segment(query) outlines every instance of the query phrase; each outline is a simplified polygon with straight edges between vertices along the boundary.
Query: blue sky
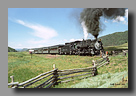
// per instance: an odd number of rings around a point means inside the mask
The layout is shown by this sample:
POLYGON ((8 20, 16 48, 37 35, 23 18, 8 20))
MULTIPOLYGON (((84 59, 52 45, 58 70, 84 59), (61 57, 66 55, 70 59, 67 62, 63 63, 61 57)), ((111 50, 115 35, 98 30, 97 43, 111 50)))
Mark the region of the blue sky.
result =
MULTIPOLYGON (((81 24, 79 24, 77 18, 78 20, 79 15, 82 10, 82 8, 8 8, 8 46, 9 46, 16 49, 17 48, 36 48, 50 46, 60 44, 64 44, 64 43, 76 40, 80 40, 84 38, 87 39, 94 39, 94 38, 91 34, 87 34, 83 32, 83 28, 82 28, 81 24)), ((99 37, 102 36, 116 32, 124 31, 128 30, 128 9, 126 9, 126 13, 124 17, 119 17, 115 20, 108 20, 102 17, 100 20, 101 20, 104 30, 100 33, 99 37)))

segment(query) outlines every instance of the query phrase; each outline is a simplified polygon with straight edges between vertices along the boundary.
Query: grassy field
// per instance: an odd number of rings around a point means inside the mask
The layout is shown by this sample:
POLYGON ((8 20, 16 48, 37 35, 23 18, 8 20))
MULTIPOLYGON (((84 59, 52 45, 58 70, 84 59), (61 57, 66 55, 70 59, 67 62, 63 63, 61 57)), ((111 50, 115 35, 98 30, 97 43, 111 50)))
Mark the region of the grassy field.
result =
MULTIPOLYGON (((44 72, 45 72, 49 71, 53 69, 53 64, 56 64, 56 68, 57 68, 60 70, 69 69, 80 68, 84 68, 92 66, 92 60, 96 60, 100 58, 99 56, 93 56, 95 57, 88 56, 64 55, 56 55, 38 54, 33 54, 32 59, 31 58, 30 54, 27 52, 8 52, 8 83, 12 82, 11 81, 10 76, 13 75, 14 75, 14 81, 16 82, 20 82, 20 83, 36 76, 44 72)), ((125 57, 121 55, 108 57, 110 58, 110 64, 100 68, 99 70, 98 68, 98 74, 96 77, 98 76, 98 79, 102 74, 106 74, 109 73, 108 76, 109 77, 114 77, 118 76, 115 74, 121 72, 127 72, 128 74, 128 53, 125 57), (111 75, 111 76, 109 75, 110 73, 111 75)), ((55 86, 54 88, 77 88, 73 86, 75 86, 80 83, 83 82, 82 80, 77 80, 67 83, 60 84, 55 86)), ((99 86, 85 86, 88 88, 96 88, 99 86)), ((117 87, 118 89, 118 86, 108 86, 110 89, 110 87, 112 88, 117 87)), ((125 88, 129 87, 127 81, 125 86, 125 88)), ((116 82, 122 83, 121 80, 117 80, 116 82)), ((101 85, 107 83, 101 81, 101 85)), ((95 77, 90 77, 90 78, 83 80, 88 80, 95 77)), ((124 84, 123 86, 119 86, 119 88, 124 88, 124 84)), ((44 81, 40 81, 40 82, 36 84, 39 84, 44 81)), ((122 75, 119 77, 122 78, 122 75)), ((125 79, 128 79, 126 76, 125 79)), ((34 85, 30 87, 32 88, 34 85)))
POLYGON ((121 49, 126 50, 128 50, 128 43, 124 43, 124 44, 117 46, 105 46, 104 49, 106 51, 119 50, 123 50, 121 49))
POLYGON ((110 58, 110 64, 102 67, 98 69, 98 75, 94 77, 91 77, 87 79, 80 80, 80 81, 78 80, 71 82, 63 84, 61 84, 55 87, 58 88, 128 88, 128 53, 126 57, 122 56, 122 54, 120 54, 116 56, 112 56, 108 57, 110 58), (124 76, 124 81, 122 81, 122 79, 124 76), (121 85, 118 85, 119 84, 121 85))

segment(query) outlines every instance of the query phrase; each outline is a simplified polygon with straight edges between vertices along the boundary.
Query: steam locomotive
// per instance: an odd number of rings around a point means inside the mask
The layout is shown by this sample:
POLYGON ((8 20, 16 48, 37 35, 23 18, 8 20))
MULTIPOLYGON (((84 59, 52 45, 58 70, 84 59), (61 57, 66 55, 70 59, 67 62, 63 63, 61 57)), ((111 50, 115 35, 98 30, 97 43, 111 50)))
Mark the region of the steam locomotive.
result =
POLYGON ((64 44, 66 45, 58 45, 46 47, 38 48, 34 48, 33 50, 35 51, 32 53, 41 54, 54 54, 65 55, 69 54, 67 55, 96 55, 100 54, 100 50, 102 52, 104 52, 103 45, 101 41, 102 40, 96 40, 98 39, 93 40, 89 39, 85 40, 84 39, 81 41, 77 41, 66 43, 64 44))

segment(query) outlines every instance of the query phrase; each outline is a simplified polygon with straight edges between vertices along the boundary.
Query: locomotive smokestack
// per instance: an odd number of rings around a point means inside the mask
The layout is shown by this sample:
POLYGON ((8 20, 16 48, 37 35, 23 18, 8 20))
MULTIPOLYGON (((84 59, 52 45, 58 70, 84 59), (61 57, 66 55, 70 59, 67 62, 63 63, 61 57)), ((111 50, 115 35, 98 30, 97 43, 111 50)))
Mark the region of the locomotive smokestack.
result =
POLYGON ((100 17, 102 16, 108 19, 116 19, 118 15, 119 16, 124 16, 125 14, 125 8, 86 8, 81 12, 80 16, 80 20, 81 24, 83 21, 87 29, 87 32, 90 33, 97 39, 97 38, 99 34, 99 32, 100 32, 102 31, 100 27, 100 17))
POLYGON ((98 34, 93 36, 95 37, 96 41, 97 40, 98 34))

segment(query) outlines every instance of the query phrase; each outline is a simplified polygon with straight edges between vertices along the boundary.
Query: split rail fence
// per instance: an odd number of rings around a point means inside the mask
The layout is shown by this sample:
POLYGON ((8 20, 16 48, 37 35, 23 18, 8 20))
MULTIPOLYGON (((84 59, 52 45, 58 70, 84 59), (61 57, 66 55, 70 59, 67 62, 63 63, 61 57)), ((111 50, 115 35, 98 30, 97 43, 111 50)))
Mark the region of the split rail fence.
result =
POLYGON ((14 82, 14 76, 10 76, 10 77, 12 80, 12 82, 7 84, 9 85, 7 86, 11 86, 11 88, 30 88, 32 87, 28 87, 30 86, 37 82, 42 80, 46 78, 49 78, 47 79, 43 82, 44 83, 38 85, 35 87, 32 88, 51 88, 53 86, 54 86, 59 83, 65 83, 71 81, 73 81, 77 79, 82 79, 97 75, 97 69, 109 63, 110 62, 108 56, 104 56, 104 57, 100 59, 95 61, 93 59, 92 61, 92 65, 94 66, 85 68, 72 69, 62 70, 58 70, 58 68, 55 68, 55 65, 53 65, 53 70, 43 73, 33 78, 21 83, 17 82, 14 82), (76 77, 78 78, 73 78, 76 77), (71 78, 73 79, 68 79, 71 78))

